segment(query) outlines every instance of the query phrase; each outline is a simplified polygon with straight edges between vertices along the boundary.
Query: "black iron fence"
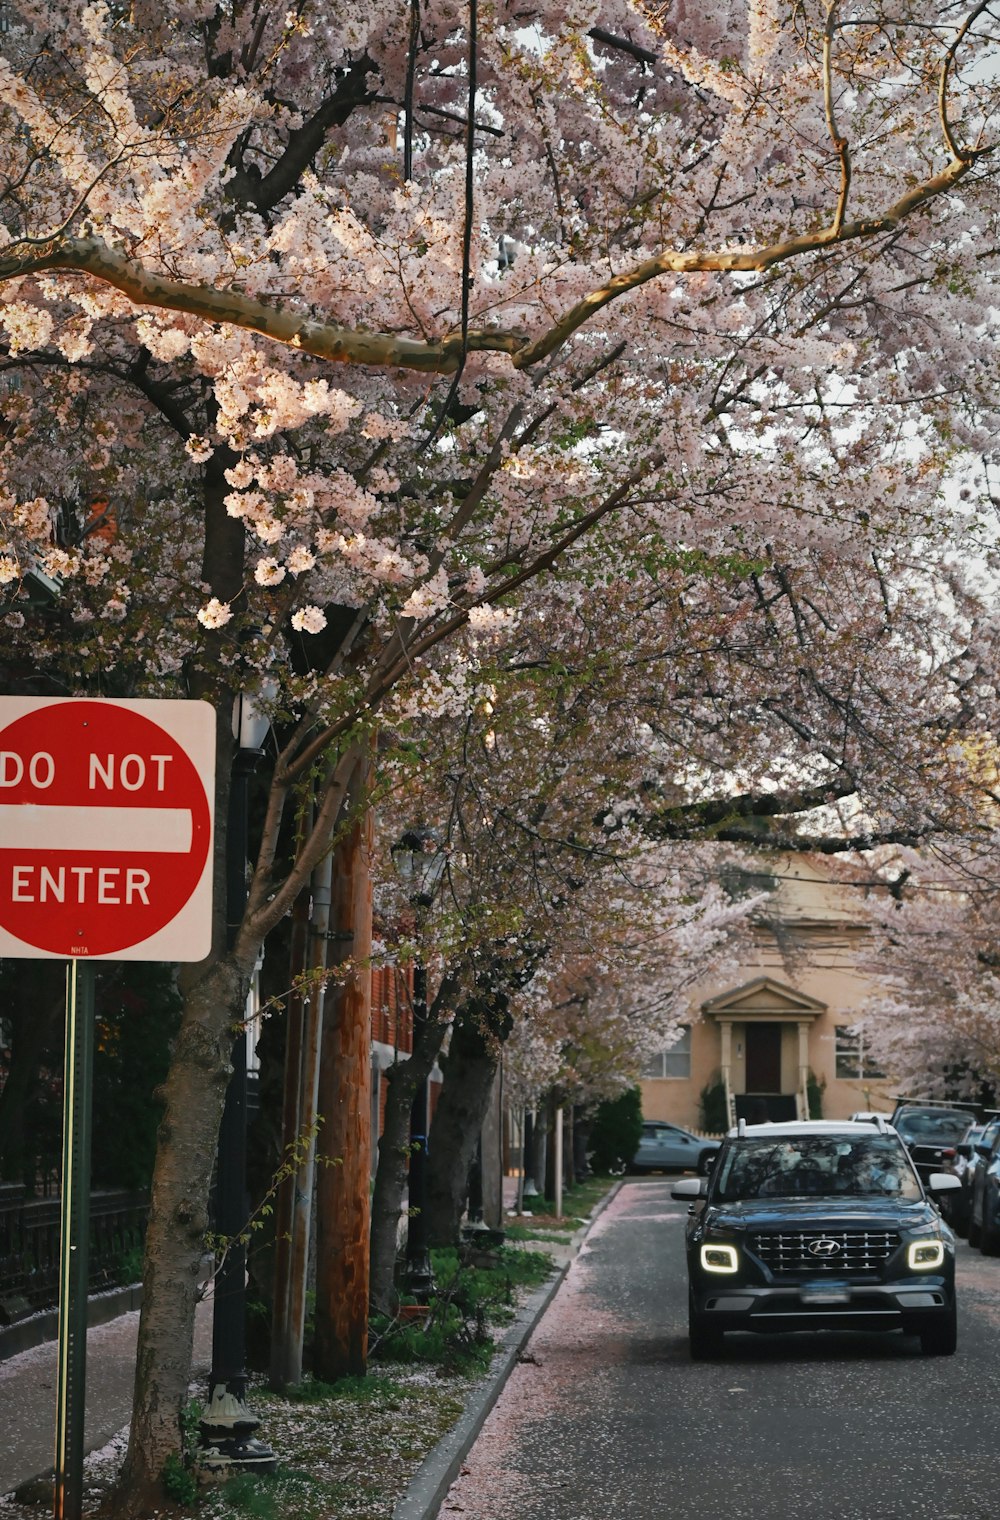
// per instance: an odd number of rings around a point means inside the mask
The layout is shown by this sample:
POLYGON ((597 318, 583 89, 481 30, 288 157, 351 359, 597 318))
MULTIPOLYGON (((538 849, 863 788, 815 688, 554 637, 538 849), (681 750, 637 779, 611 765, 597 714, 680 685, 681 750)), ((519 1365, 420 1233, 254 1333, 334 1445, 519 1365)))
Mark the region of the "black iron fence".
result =
MULTIPOLYGON (((57 1304, 60 1236, 60 1197, 27 1198, 22 1185, 0 1183, 0 1327, 57 1304)), ((144 1193, 109 1189, 90 1194, 89 1289, 91 1293, 136 1280, 147 1215, 147 1199, 144 1193)))

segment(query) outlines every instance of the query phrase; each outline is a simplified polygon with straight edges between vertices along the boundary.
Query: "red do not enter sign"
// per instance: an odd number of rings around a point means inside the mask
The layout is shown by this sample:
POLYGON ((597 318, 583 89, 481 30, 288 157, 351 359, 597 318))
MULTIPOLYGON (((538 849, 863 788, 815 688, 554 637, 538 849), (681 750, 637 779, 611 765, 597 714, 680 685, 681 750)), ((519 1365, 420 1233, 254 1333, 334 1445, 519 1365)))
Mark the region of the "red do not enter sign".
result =
POLYGON ((215 712, 207 703, 182 701, 4 698, 0 700, 0 955, 11 957, 72 957, 193 961, 203 959, 210 949, 215 731, 215 712))

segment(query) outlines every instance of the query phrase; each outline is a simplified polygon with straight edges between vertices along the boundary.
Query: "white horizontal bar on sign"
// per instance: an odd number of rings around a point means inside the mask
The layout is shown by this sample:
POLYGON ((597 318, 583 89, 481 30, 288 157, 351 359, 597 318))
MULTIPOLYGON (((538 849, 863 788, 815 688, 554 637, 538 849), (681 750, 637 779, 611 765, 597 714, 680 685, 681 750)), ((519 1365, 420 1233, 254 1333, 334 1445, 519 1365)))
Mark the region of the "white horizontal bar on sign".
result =
POLYGON ((131 853, 185 853, 191 851, 193 830, 191 811, 183 808, 113 807, 105 806, 85 807, 27 804, 0 804, 0 849, 131 853))

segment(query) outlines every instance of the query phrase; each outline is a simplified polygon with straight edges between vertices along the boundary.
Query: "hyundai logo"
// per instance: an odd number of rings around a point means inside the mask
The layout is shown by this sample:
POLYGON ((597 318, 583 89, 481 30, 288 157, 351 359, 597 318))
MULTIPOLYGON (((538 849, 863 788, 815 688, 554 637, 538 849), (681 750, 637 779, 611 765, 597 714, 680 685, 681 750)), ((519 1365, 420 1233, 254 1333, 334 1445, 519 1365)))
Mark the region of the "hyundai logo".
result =
POLYGON ((827 1258, 834 1256, 839 1253, 841 1248, 840 1243, 835 1240, 827 1238, 820 1238, 810 1242, 807 1248, 810 1254, 818 1257, 827 1258))

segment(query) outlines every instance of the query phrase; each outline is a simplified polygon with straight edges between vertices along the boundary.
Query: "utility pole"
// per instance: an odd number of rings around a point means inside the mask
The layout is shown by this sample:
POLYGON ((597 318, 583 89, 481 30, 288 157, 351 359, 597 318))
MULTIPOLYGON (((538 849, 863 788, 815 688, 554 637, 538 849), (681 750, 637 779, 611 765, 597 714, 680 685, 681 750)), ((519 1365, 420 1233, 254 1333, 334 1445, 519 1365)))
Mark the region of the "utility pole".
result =
POLYGON ((334 855, 333 928, 352 964, 340 982, 328 992, 323 1034, 319 1090, 320 1135, 317 1162, 317 1254, 315 1374, 325 1382, 366 1372, 370 1233, 370 1189, 372 1146, 371 1089, 371 996, 372 896, 370 866, 373 837, 372 814, 365 802, 369 769, 367 757, 356 768, 349 795, 360 813, 334 855))

